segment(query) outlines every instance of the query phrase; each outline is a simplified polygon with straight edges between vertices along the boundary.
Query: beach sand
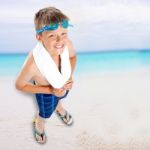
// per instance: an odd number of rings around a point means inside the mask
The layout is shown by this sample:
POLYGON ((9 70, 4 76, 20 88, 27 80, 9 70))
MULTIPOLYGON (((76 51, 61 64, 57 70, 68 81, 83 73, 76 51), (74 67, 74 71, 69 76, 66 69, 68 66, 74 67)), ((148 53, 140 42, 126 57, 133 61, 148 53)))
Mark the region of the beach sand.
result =
POLYGON ((150 73, 150 68, 146 67, 133 70, 124 71, 118 72, 120 71, 105 72, 94 74, 76 74, 74 78, 74 86, 68 97, 66 99, 62 100, 65 107, 74 117, 74 124, 70 127, 66 127, 54 113, 51 118, 46 121, 46 127, 47 143, 44 145, 37 144, 33 138, 32 123, 36 110, 36 103, 32 94, 25 94, 16 90, 14 86, 15 77, 0 77, 0 88, 1 90, 0 95, 1 99, 0 118, 0 149, 5 150, 48 150, 122 150, 150 150, 150 73))

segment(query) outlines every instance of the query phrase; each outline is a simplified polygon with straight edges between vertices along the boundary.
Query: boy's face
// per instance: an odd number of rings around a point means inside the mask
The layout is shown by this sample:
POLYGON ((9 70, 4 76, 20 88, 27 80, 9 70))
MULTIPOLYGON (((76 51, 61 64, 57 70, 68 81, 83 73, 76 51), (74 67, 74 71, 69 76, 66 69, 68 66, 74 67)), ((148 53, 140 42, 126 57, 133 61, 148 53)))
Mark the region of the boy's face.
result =
POLYGON ((51 31, 46 31, 41 34, 43 35, 36 35, 40 37, 37 38, 43 43, 43 45, 51 55, 56 56, 54 55, 58 55, 62 53, 64 48, 67 43, 68 39, 68 33, 67 29, 63 28, 64 27, 59 26, 59 28, 55 30, 51 31))

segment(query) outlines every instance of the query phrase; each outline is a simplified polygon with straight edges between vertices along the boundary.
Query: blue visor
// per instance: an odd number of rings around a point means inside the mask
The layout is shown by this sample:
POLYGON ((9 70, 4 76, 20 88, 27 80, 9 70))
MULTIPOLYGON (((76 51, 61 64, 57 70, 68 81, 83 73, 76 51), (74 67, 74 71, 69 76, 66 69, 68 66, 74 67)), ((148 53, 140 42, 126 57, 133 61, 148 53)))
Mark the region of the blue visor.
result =
POLYGON ((69 21, 64 19, 63 19, 61 23, 57 22, 49 25, 50 26, 45 26, 42 28, 38 30, 36 30, 36 34, 38 34, 43 32, 47 30, 51 31, 56 30, 59 26, 59 25, 63 27, 64 28, 73 27, 73 25, 69 24, 69 21))

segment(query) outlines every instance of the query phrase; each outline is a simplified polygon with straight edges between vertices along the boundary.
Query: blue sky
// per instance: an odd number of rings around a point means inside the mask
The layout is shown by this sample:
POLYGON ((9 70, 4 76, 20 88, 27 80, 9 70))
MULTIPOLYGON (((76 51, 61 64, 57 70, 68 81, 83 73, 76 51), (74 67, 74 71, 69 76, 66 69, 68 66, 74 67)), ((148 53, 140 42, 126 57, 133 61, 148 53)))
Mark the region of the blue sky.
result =
POLYGON ((107 50, 142 49, 150 49, 150 43, 149 41, 150 37, 150 1, 148 0, 129 0, 78 0, 74 1, 66 0, 43 0, 45 1, 37 0, 27 0, 23 2, 18 0, 9 0, 5 1, 2 1, 0 7, 0 46, 0 52, 29 52, 33 48, 36 43, 34 27, 33 20, 35 12, 36 12, 41 8, 49 6, 54 6, 62 10, 66 14, 70 17, 72 25, 74 23, 74 28, 69 29, 70 34, 70 38, 73 40, 74 46, 77 51, 100 51, 107 50))

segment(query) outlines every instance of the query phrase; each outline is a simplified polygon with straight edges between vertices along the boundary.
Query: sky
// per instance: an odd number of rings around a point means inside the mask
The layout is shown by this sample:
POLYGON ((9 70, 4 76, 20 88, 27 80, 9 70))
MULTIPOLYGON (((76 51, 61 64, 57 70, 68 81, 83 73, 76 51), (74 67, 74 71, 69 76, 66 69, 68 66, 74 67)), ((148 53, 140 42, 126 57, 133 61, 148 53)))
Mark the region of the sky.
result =
POLYGON ((23 2, 19 0, 8 0, 6 1, 1 1, 0 10, 0 53, 24 53, 28 52, 33 49, 37 42, 35 38, 35 34, 34 25, 33 21, 34 15, 38 10, 45 7, 52 6, 56 7, 63 11, 70 19, 74 27, 69 29, 69 36, 72 41, 77 52, 94 51, 100 51, 123 50, 129 50, 150 49, 150 9, 150 0, 85 0, 78 0, 74 1, 66 0, 43 0, 45 1, 37 0, 27 0, 23 2))

